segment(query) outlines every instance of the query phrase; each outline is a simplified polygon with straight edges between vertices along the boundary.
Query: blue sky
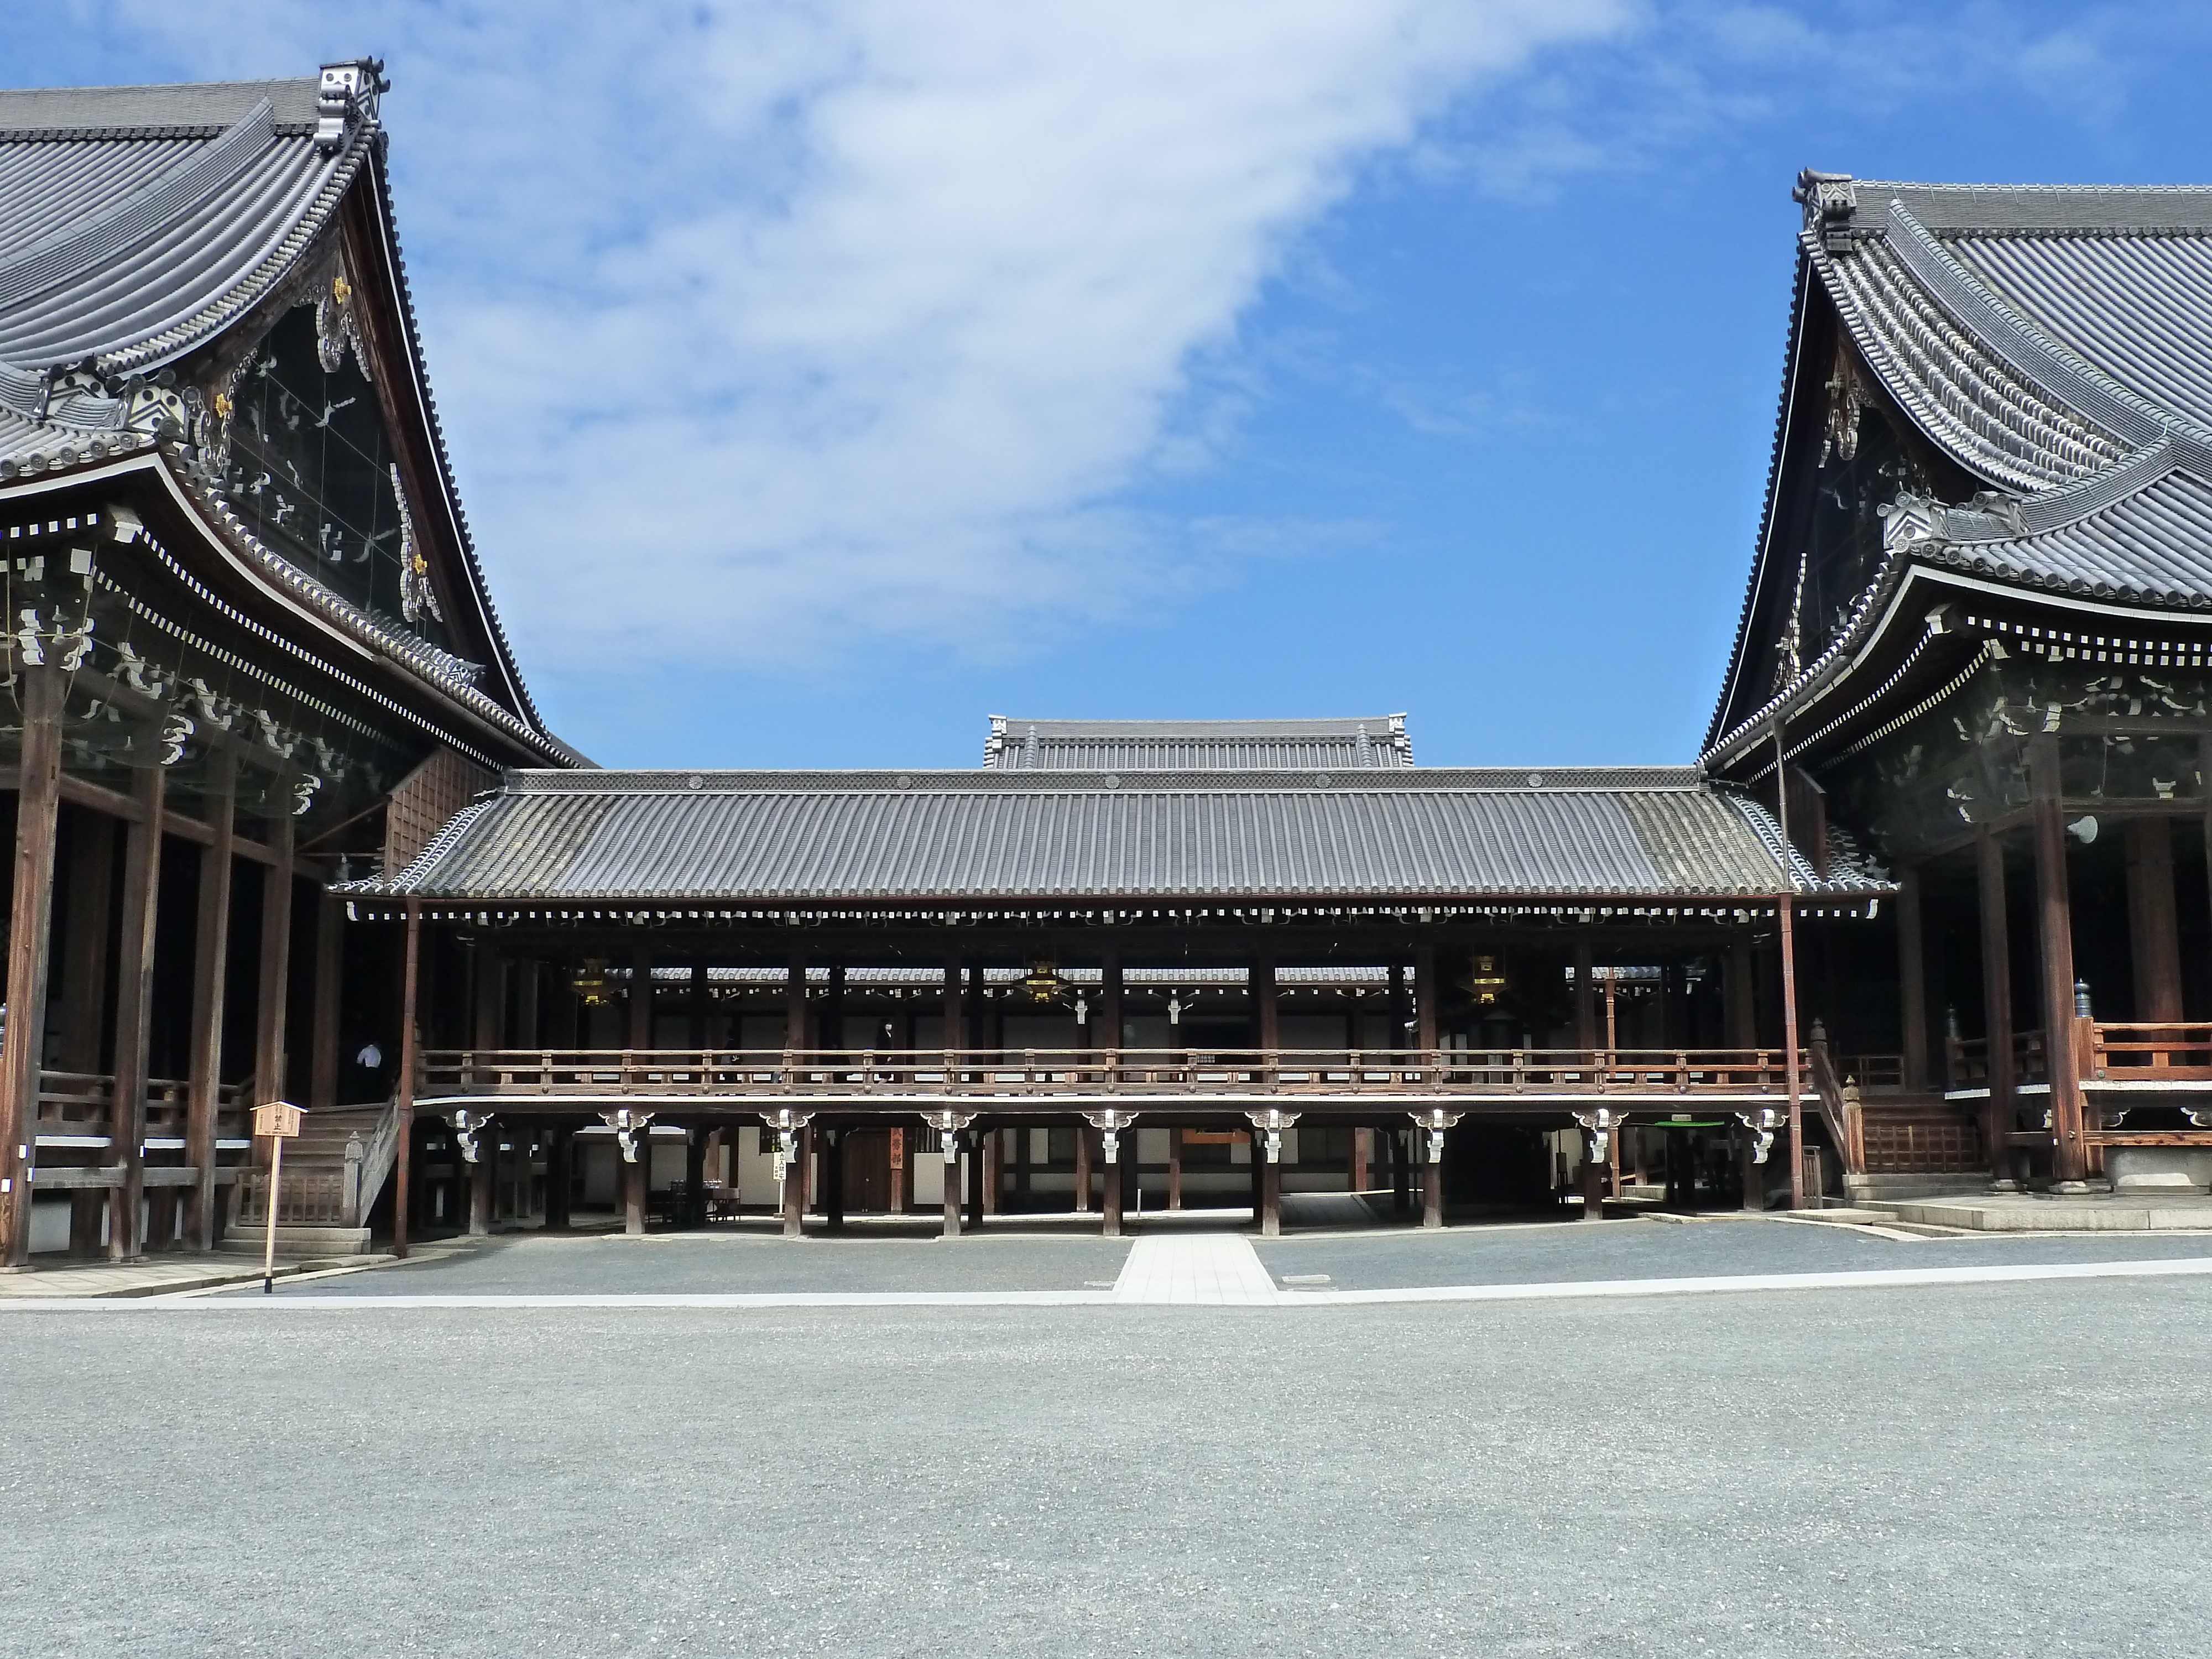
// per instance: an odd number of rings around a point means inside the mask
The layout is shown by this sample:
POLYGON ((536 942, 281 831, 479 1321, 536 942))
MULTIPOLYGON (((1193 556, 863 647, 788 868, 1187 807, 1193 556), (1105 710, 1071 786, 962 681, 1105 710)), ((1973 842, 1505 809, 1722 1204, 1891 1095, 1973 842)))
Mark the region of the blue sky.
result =
POLYGON ((971 765, 990 714, 1134 718, 1409 713, 1419 758, 1439 764, 1684 762, 1709 718, 1747 570, 1778 389, 1800 167, 1967 181, 2172 183, 2212 180, 2212 17, 2185 5, 1682 5, 1656 0, 1096 0, 605 6, 70 3, 11 19, 4 78, 26 86, 292 74, 366 50, 386 58, 399 223, 465 501, 527 676, 555 729, 607 764, 971 765))

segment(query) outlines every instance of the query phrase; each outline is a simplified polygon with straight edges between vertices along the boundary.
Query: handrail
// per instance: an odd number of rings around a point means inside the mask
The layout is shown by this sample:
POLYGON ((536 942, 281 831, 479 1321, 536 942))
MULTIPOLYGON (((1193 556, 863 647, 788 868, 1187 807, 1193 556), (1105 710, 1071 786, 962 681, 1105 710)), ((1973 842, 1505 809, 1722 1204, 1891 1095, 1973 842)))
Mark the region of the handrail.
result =
POLYGON ((809 1050, 670 1049, 439 1049, 422 1053, 417 1098, 780 1097, 818 1096, 1049 1097, 1054 1096, 1564 1096, 1782 1097, 1787 1087, 1782 1054, 1774 1049, 1234 1049, 809 1050))
POLYGON ((2088 1068, 2088 1080, 2155 1081, 2212 1081, 2212 1022, 2127 1022, 2093 1021, 2088 1068))

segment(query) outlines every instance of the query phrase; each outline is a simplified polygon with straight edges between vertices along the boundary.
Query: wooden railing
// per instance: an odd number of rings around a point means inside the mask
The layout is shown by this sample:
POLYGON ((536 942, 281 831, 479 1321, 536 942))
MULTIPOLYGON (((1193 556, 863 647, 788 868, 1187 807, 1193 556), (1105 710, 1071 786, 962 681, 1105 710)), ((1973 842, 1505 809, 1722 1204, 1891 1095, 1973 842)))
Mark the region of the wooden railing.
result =
MULTIPOLYGON (((282 1174, 276 1220, 280 1226, 340 1227, 356 1225, 354 1194, 348 1190, 346 1173, 343 1170, 313 1169, 295 1170, 288 1167, 282 1174)), ((269 1172, 262 1168, 240 1170, 234 1189, 233 1218, 242 1225, 266 1224, 269 1172)))
MULTIPOLYGON (((113 1083, 112 1075, 46 1069, 40 1072, 37 1100, 37 1133, 42 1135, 105 1136, 111 1133, 113 1083)), ((181 1138, 185 1133, 189 1111, 189 1084, 179 1079, 152 1079, 147 1084, 146 1135, 149 1138, 181 1138)), ((218 1138, 242 1137, 250 1082, 219 1085, 217 1097, 218 1138)))
POLYGON ((2212 1082, 2212 1023, 2180 1023, 2094 1022, 2089 1048, 2089 1081, 2134 1081, 2212 1082))
POLYGON ((1120 1096, 1194 1097, 1266 1094, 1375 1097, 1603 1095, 1782 1097, 1787 1086, 1778 1050, 1138 1050, 905 1051, 570 1050, 428 1050, 423 1055, 417 1099, 685 1097, 713 1098, 1120 1096))
POLYGON ((1840 1054, 1834 1059, 1834 1066, 1844 1084, 1855 1084, 1863 1091, 1901 1091, 1905 1085, 1904 1056, 1900 1054, 1879 1053, 1840 1054))

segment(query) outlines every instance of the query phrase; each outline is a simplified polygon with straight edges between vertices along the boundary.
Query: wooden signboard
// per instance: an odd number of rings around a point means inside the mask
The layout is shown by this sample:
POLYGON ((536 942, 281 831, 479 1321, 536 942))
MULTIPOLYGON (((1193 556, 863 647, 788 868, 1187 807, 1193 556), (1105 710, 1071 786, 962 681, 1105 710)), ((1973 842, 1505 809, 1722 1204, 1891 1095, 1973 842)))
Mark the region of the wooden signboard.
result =
POLYGON ((261 1104, 254 1109, 253 1132, 257 1137, 270 1138, 274 1141, 266 1198, 264 1291, 267 1295, 273 1291, 273 1253, 278 1210, 283 1140, 300 1136, 303 1110, 291 1103, 278 1101, 261 1104))

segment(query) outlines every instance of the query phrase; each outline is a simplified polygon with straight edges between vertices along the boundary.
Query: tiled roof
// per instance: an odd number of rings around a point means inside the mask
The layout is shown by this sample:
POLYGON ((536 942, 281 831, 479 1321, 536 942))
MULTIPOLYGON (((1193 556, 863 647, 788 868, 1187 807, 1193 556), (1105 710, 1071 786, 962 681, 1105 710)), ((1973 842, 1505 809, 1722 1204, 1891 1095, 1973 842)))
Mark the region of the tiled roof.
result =
POLYGON ((1366 717, 1295 720, 1068 720, 992 716, 984 764, 995 769, 1132 771, 1326 768, 1346 769, 1411 767, 1413 758, 1403 714, 1366 717))
POLYGON ((373 70, 358 95, 327 100, 322 77, 172 86, 0 91, 0 484, 62 472, 158 445, 217 531, 238 537, 295 598, 318 586, 248 536, 188 466, 167 455, 177 405, 140 383, 209 342, 284 283, 330 233, 340 203, 358 181, 368 193, 397 290, 405 348, 434 454, 434 486, 456 532, 468 591, 448 597, 474 610, 492 647, 496 687, 514 709, 470 688, 450 655, 327 594, 317 606, 380 653, 414 667, 550 759, 580 759, 544 729, 493 608, 452 480, 391 222, 373 70))
MULTIPOLYGON (((1710 788, 1693 770, 1515 775, 1413 768, 1343 776, 1299 773, 1103 775, 1009 771, 909 773, 508 773, 501 790, 457 817, 410 870, 353 889, 364 894, 493 900, 769 902, 1266 898, 1741 898, 1772 894, 1780 881, 1772 821, 1752 802, 1710 788)), ((1802 860, 1792 860, 1801 891, 1842 893, 1887 891, 1878 877, 1855 870, 1822 884, 1802 860)))

